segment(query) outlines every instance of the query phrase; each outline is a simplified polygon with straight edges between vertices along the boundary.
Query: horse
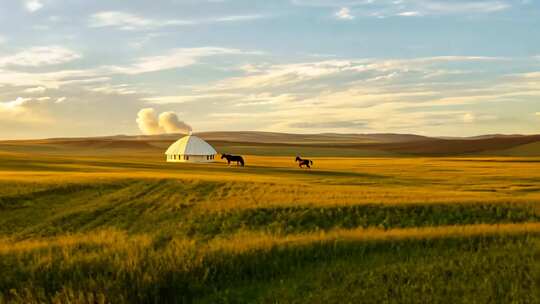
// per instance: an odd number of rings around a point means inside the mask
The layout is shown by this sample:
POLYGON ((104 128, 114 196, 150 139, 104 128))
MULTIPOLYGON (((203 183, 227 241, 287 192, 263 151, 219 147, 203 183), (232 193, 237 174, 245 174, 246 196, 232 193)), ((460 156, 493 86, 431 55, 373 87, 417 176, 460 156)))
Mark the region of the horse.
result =
POLYGON ((230 164, 230 163, 235 161, 237 162, 237 166, 240 165, 243 167, 244 165, 244 158, 243 160, 242 156, 238 156, 226 154, 222 154, 221 159, 226 159, 228 163, 229 166, 230 164))
POLYGON ((297 156, 295 160, 297 162, 299 162, 299 167, 302 168, 302 166, 306 166, 307 168, 311 168, 310 164, 311 165, 313 165, 313 161, 307 159, 303 159, 299 156, 297 156))

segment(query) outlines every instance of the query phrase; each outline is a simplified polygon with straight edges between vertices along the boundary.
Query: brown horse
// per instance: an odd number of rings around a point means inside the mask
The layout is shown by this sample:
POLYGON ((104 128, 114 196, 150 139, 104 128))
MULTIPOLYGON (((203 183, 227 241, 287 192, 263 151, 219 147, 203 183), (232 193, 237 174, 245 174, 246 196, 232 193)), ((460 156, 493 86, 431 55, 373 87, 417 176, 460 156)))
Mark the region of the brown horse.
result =
POLYGON ((299 167, 302 168, 304 166, 308 167, 306 168, 311 168, 310 164, 311 165, 313 165, 313 161, 307 159, 303 159, 299 156, 297 156, 295 160, 295 161, 299 163, 299 167))
POLYGON ((244 164, 244 158, 243 160, 242 156, 238 156, 226 154, 222 154, 221 159, 226 159, 228 163, 229 166, 231 162, 237 162, 237 165, 241 165, 243 168, 244 164))

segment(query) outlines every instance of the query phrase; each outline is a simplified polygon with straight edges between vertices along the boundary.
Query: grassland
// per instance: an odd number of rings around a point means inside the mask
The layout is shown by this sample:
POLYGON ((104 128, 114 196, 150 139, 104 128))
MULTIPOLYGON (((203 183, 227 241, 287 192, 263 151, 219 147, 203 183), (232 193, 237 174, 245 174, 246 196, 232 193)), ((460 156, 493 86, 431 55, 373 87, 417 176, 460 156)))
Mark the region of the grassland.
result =
MULTIPOLYGON (((336 156, 338 149, 329 147, 310 147, 303 151, 314 156, 315 169, 299 170, 293 162, 294 157, 279 156, 275 147, 259 146, 256 155, 246 155, 247 168, 228 167, 223 163, 203 165, 165 163, 155 149, 102 148, 85 146, 8 143, 0 146, 0 296, 0 302, 115 303, 195 302, 200 303, 381 303, 459 303, 540 303, 540 158, 479 156, 443 157, 401 157, 387 156, 364 158, 351 154, 336 156)), ((222 144, 219 150, 238 149, 238 145, 222 144)))

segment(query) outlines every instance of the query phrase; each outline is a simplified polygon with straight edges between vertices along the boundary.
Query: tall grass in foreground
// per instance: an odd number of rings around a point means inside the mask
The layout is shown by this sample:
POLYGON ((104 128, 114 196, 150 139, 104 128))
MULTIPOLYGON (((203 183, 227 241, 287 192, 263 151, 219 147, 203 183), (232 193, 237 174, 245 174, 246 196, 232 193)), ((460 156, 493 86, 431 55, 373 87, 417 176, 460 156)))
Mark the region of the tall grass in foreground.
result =
MULTIPOLYGON (((355 277, 355 283, 370 289, 356 292, 368 302, 382 295, 392 295, 396 300, 404 299, 414 291, 422 291, 428 299, 443 300, 451 290, 463 296, 480 296, 487 300, 539 300, 534 293, 534 251, 540 231, 540 224, 533 224, 477 225, 472 226, 383 230, 374 229, 337 230, 321 234, 300 234, 283 237, 259 233, 247 232, 207 241, 154 235, 129 236, 123 232, 113 230, 65 236, 44 240, 13 241, 3 240, 0 244, 0 280, 1 302, 102 302, 123 303, 146 302, 240 301, 272 301, 272 296, 250 283, 254 281, 275 289, 293 301, 301 300, 302 292, 275 285, 279 280, 298 277, 325 267, 347 269, 334 263, 347 263, 351 269, 361 266, 360 271, 370 275, 355 277), (470 289, 476 284, 481 290, 470 289)), ((301 284, 321 284, 315 279, 304 278, 291 282, 291 288, 301 288, 301 284)), ((328 288, 345 288, 338 282, 328 282, 328 288)), ((328 301, 339 303, 341 295, 328 296, 328 301)))
POLYGON ((103 152, 91 155, 0 155, 0 303, 121 303, 204 302, 208 303, 257 302, 267 303, 286 302, 299 303, 420 302, 539 303, 540 176, 539 159, 460 159, 454 158, 316 159, 316 168, 309 171, 291 167, 292 158, 249 156, 246 168, 229 168, 220 163, 202 166, 165 164, 160 157, 120 157, 103 152))

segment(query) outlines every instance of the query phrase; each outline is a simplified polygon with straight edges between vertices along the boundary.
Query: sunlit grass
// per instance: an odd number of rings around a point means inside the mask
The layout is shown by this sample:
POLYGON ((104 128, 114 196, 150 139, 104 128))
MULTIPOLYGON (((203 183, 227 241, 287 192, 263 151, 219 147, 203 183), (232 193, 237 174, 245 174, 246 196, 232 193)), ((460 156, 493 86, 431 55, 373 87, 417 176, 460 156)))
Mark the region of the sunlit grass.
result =
POLYGON ((21 147, 18 151, 0 154, 0 302, 115 303, 153 302, 303 302, 377 302, 381 300, 403 302, 416 293, 434 302, 455 302, 458 298, 488 302, 495 299, 505 302, 533 302, 539 300, 533 291, 533 269, 540 235, 540 158, 341 158, 315 157, 313 170, 298 169, 293 157, 246 156, 247 168, 228 167, 222 162, 207 165, 165 163, 160 155, 142 153, 131 155, 102 151, 93 155, 77 152, 72 155, 28 153, 21 147))

